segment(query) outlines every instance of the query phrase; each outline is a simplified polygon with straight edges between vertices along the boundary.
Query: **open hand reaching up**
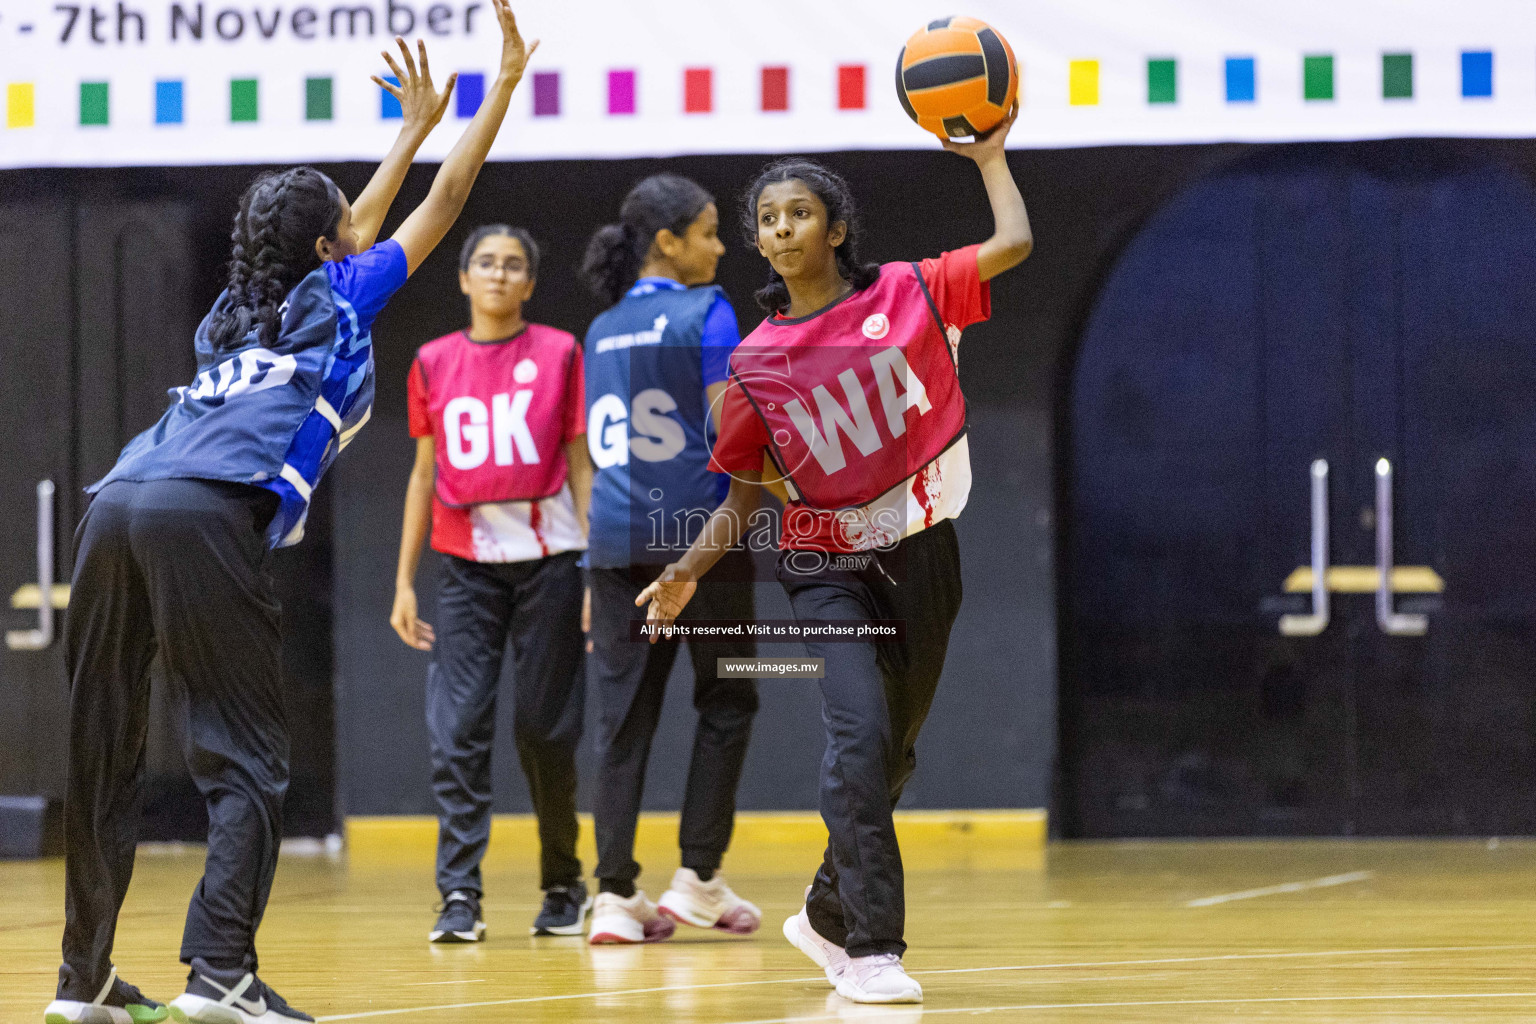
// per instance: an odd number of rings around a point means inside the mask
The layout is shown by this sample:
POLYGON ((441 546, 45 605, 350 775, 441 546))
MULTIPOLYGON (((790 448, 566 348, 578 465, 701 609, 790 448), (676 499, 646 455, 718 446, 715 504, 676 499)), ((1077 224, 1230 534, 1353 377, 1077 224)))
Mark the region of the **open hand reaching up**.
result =
POLYGON ((418 129, 424 134, 431 131, 440 121, 444 115, 457 79, 457 73, 451 74, 441 94, 437 92, 432 81, 426 48, 423 41, 418 38, 419 70, 404 39, 397 35, 396 39, 404 66, 404 71, 388 51, 382 51, 383 58, 400 84, 396 85, 377 76, 370 76, 372 81, 395 97, 400 103, 405 126, 418 129))
POLYGON ((515 16, 511 9, 509 0, 493 0, 493 5, 503 37, 503 46, 500 73, 514 85, 522 78, 528 61, 539 46, 539 41, 535 40, 530 44, 525 42, 518 29, 515 16))

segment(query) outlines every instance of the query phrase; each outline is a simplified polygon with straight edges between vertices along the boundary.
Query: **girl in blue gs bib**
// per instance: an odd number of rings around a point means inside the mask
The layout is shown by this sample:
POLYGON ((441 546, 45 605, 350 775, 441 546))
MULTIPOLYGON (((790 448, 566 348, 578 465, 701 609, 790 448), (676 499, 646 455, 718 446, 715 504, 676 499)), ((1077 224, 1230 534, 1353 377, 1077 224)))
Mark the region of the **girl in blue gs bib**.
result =
POLYGON ((158 423, 129 443, 109 475, 89 489, 95 497, 79 527, 65 640, 70 684, 70 745, 66 805, 66 922, 57 997, 44 1011, 47 1024, 153 1024, 170 1016, 205 1023, 311 1021, 258 978, 255 939, 274 877, 289 770, 289 741, 281 694, 279 608, 265 559, 270 549, 300 542, 313 488, 368 419, 374 393, 371 322, 457 220, 536 44, 525 45, 506 0, 492 0, 503 38, 499 73, 466 131, 442 164, 428 196, 390 239, 375 244, 377 233, 419 146, 444 114, 455 81, 439 93, 433 85, 422 43, 416 60, 400 39, 401 64, 384 54, 400 85, 373 80, 399 99, 405 117, 399 138, 364 191, 351 203, 328 177, 306 166, 262 177, 249 186, 235 219, 228 285, 196 332, 199 374, 172 394, 173 403, 158 423), (187 990, 167 1008, 117 977, 111 959, 115 928, 133 868, 149 694, 148 668, 156 653, 188 695, 188 768, 207 802, 209 833, 205 872, 188 910, 180 957, 191 969, 187 990))
MULTIPOLYGON (((594 944, 653 942, 670 937, 677 921, 744 935, 759 928, 760 909, 732 891, 719 871, 734 825, 736 793, 758 700, 754 681, 717 678, 717 658, 753 656, 752 640, 688 641, 698 722, 684 797, 679 836, 681 864, 658 905, 635 885, 641 869, 633 853, 648 758, 679 643, 637 644, 629 631, 640 616, 633 602, 642 587, 686 546, 726 493, 727 478, 708 469, 709 445, 726 382, 730 353, 740 341, 734 310, 713 277, 724 248, 718 237, 719 213, 711 195, 690 179, 662 173, 638 182, 622 203, 619 222, 600 229, 590 241, 581 276, 610 307, 592 322, 585 339, 587 442, 595 470, 590 511, 588 684, 599 710, 593 813, 598 855, 598 885, 589 939, 594 944)), ((724 556, 729 580, 712 580, 692 610, 701 617, 743 622, 753 619, 751 555, 741 548, 724 556)))

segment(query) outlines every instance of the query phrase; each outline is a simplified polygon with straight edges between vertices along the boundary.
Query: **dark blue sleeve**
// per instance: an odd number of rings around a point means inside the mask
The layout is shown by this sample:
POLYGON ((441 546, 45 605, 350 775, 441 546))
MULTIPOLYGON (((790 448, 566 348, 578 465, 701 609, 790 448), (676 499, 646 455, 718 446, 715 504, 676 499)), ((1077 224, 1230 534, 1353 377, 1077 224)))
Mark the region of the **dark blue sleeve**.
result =
POLYGON ((729 374, 729 360, 732 353, 741 340, 734 311, 727 297, 722 292, 716 298, 706 315, 701 342, 702 348, 702 374, 705 387, 727 380, 729 374))
POLYGON ((392 239, 386 239, 364 252, 337 262, 326 263, 326 268, 333 293, 339 301, 348 304, 358 319, 358 333, 367 333, 376 317, 393 295, 408 279, 408 267, 403 249, 392 239))

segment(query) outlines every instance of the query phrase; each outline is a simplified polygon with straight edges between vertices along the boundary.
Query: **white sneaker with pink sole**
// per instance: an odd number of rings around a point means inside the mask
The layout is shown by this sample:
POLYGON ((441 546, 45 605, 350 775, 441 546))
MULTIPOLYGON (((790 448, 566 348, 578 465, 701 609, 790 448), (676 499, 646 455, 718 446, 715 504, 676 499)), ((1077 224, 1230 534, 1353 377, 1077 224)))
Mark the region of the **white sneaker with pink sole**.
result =
POLYGON ((625 898, 610 892, 599 893, 592 907, 589 943, 594 945, 643 943, 659 941, 670 937, 676 929, 672 920, 659 914, 656 906, 647 899, 643 891, 637 891, 633 897, 625 898))
POLYGON ((750 934, 760 927, 762 915, 758 907, 735 894, 717 872, 709 882, 701 881, 694 870, 680 867, 674 875, 670 887, 661 897, 658 906, 659 913, 675 920, 700 928, 710 928, 734 934, 750 934))

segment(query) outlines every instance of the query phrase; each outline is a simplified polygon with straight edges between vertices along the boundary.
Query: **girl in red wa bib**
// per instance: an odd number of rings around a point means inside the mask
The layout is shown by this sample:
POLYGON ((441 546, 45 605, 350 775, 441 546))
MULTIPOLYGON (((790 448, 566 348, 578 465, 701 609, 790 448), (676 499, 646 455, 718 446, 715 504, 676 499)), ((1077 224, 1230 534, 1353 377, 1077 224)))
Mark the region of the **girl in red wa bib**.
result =
POLYGON ((582 730, 584 686, 581 555, 585 548, 592 473, 585 445, 582 351, 572 334, 523 320, 523 307, 535 287, 540 250, 526 231, 491 224, 473 231, 460 254, 460 287, 471 303, 471 326, 421 346, 407 381, 410 430, 418 450, 407 493, 392 624, 408 646, 433 651, 425 690, 440 825, 436 874, 444 905, 429 938, 434 942, 474 942, 483 938, 481 862, 488 844, 492 812, 491 747, 503 653, 510 638, 514 662, 515 740, 539 827, 543 902, 533 934, 580 934, 589 904, 576 851, 576 749, 582 730), (432 547, 444 556, 436 629, 418 619, 414 579, 430 516, 432 547))
POLYGON ((746 195, 743 227, 771 267, 770 284, 757 295, 770 317, 737 348, 711 468, 733 476, 728 496, 688 552, 639 595, 653 621, 669 625, 689 600, 699 579, 732 544, 758 498, 765 452, 784 478, 792 499, 783 516, 778 573, 799 622, 898 620, 902 634, 893 640, 834 643, 806 639, 807 654, 825 661, 821 690, 827 743, 821 771, 821 809, 830 843, 800 911, 783 925, 786 938, 823 968, 840 995, 858 1002, 921 1002, 923 990, 902 968, 905 884, 891 812, 915 767, 915 742, 936 690, 961 596, 961 573, 953 519, 964 509, 970 486, 965 404, 956 372, 961 331, 990 316, 989 280, 1025 259, 1033 246, 1025 206, 1003 155, 1012 116, 990 135, 971 143, 943 143, 979 165, 996 228, 990 240, 916 263, 860 264, 855 250, 856 220, 849 188, 835 173, 806 160, 786 160, 768 167, 746 195))

